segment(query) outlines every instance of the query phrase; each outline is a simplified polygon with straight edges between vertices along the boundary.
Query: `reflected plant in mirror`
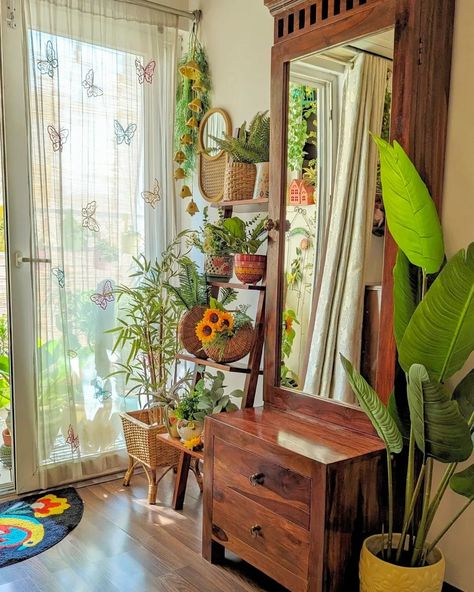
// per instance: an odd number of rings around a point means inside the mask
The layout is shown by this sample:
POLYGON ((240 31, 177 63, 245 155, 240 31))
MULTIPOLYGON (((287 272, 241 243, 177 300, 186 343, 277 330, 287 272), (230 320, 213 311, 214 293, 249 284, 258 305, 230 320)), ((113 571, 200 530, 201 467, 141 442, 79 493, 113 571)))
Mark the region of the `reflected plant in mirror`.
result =
POLYGON ((287 172, 285 259, 281 317, 282 323, 280 386, 315 396, 325 396, 350 404, 356 403, 337 358, 340 351, 354 362, 371 383, 376 369, 384 247, 384 214, 380 188, 377 148, 370 139, 370 132, 387 137, 390 132, 391 86, 394 34, 392 29, 291 61, 288 89, 287 172))

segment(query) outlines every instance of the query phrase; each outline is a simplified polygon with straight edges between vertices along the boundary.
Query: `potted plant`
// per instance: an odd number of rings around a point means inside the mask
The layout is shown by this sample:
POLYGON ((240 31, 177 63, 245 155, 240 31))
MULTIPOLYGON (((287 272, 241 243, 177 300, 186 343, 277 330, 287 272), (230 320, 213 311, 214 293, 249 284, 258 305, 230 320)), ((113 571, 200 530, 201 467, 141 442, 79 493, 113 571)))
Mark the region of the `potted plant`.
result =
POLYGON ((229 155, 226 167, 224 186, 224 201, 246 200, 255 197, 269 197, 269 151, 270 129, 270 118, 266 111, 257 113, 252 120, 248 130, 246 121, 242 124, 236 137, 227 134, 222 138, 212 137, 218 146, 229 155))
POLYGON ((192 239, 192 244, 205 255, 204 268, 205 273, 209 280, 228 282, 233 274, 233 257, 225 233, 220 232, 224 221, 223 212, 219 212, 219 216, 216 222, 212 225, 209 221, 207 206, 203 212, 203 225, 199 232, 194 233, 192 239))
POLYGON ((388 516, 380 534, 366 540, 363 546, 360 565, 361 591, 368 592, 379 590, 381 581, 385 589, 409 589, 415 592, 441 592, 444 576, 444 558, 436 545, 474 500, 474 464, 459 472, 458 464, 472 458, 474 425, 473 370, 469 372, 452 392, 445 382, 462 369, 474 347, 474 244, 459 252, 446 263, 440 222, 427 188, 402 148, 375 138, 380 150, 383 193, 389 229, 399 248, 394 274, 394 324, 399 363, 406 378, 401 384, 397 380, 388 407, 384 406, 377 394, 343 356, 342 362, 355 395, 383 441, 387 451, 388 516), (404 513, 401 534, 393 534, 394 495, 392 458, 403 450, 405 444, 408 449, 404 513), (466 498, 465 504, 440 533, 432 532, 433 521, 445 492, 449 487, 457 494, 466 498), (435 491, 432 482, 434 462, 446 464, 444 476, 435 491))
POLYGON ((243 398, 243 390, 237 389, 226 395, 225 393, 224 374, 220 371, 214 376, 207 372, 195 385, 195 386, 179 403, 176 412, 178 419, 178 431, 181 438, 184 442, 194 441, 201 436, 203 429, 205 417, 209 415, 238 410, 238 406, 232 401, 232 398, 243 398))
POLYGON ((222 362, 226 363, 236 361, 246 356, 252 347, 255 339, 255 332, 250 318, 246 313, 247 307, 241 306, 233 311, 226 310, 222 303, 211 297, 209 307, 196 327, 196 335, 200 340, 207 356, 217 362, 222 362))
POLYGON ((179 234, 162 254, 160 262, 152 263, 142 256, 134 259, 137 269, 132 276, 135 286, 121 285, 114 289, 119 307, 118 326, 108 331, 116 336, 113 354, 121 351, 125 360, 116 363, 117 370, 108 376, 123 376, 129 394, 135 394, 140 402, 145 401, 142 409, 121 414, 123 430, 129 458, 129 467, 123 483, 128 486, 137 462, 142 464, 149 480, 149 503, 155 503, 157 484, 156 471, 158 467, 171 467, 178 463, 179 452, 158 439, 157 434, 167 431, 165 409, 167 405, 175 405, 176 393, 190 377, 186 376, 177 381, 178 370, 176 356, 179 350, 177 331, 182 308, 171 291, 166 288, 179 274, 178 261, 189 254, 189 248, 183 252, 183 243, 190 233, 186 232, 179 234))
POLYGON ((266 268, 266 255, 259 255, 257 252, 267 239, 267 219, 257 215, 249 221, 245 222, 238 217, 234 217, 223 220, 221 228, 216 228, 216 232, 221 234, 227 238, 228 245, 234 254, 235 273, 237 277, 242 283, 249 284, 256 284, 263 278, 266 268))

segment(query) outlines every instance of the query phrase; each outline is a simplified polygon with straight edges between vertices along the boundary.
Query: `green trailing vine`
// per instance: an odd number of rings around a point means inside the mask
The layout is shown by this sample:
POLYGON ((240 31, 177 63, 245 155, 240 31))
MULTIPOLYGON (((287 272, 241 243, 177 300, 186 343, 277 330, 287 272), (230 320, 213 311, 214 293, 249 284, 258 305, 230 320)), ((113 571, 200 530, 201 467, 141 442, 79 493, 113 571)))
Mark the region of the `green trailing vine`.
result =
POLYGON ((210 92, 212 87, 208 60, 205 50, 197 38, 197 28, 195 23, 190 39, 189 49, 182 57, 178 65, 178 84, 176 98, 175 133, 175 150, 184 152, 185 160, 180 165, 185 172, 186 178, 190 176, 195 169, 195 165, 198 139, 198 126, 191 127, 186 124, 194 117, 198 125, 210 107, 210 92), (198 80, 181 75, 180 69, 191 61, 196 62, 199 72, 198 80), (189 106, 194 100, 200 100, 202 105, 200 111, 193 111, 189 106), (186 135, 190 136, 191 142, 182 144, 182 139, 186 135))
POLYGON ((316 145, 317 139, 316 129, 317 121, 317 97, 315 89, 310 87, 293 83, 290 84, 288 135, 288 166, 291 171, 302 171, 304 162, 307 155, 305 148, 307 144, 316 145))

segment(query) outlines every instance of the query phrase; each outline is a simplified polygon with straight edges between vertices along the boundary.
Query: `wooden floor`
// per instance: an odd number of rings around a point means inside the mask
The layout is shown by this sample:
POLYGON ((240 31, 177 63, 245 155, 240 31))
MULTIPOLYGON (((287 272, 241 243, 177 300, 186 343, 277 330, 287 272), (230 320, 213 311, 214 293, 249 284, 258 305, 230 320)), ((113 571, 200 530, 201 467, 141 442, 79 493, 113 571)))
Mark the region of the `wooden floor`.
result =
POLYGON ((253 592, 257 591, 284 592, 283 588, 236 558, 228 558, 223 566, 212 566, 202 559, 200 554, 201 522, 201 497, 194 478, 190 475, 184 510, 177 513, 170 508, 174 476, 170 472, 160 484, 158 491, 159 503, 150 507, 146 502, 147 486, 143 475, 133 477, 131 488, 124 488, 119 480, 78 489, 85 506, 84 516, 77 528, 56 546, 31 559, 0 569, 0 592, 114 592, 118 591, 137 592, 253 592))

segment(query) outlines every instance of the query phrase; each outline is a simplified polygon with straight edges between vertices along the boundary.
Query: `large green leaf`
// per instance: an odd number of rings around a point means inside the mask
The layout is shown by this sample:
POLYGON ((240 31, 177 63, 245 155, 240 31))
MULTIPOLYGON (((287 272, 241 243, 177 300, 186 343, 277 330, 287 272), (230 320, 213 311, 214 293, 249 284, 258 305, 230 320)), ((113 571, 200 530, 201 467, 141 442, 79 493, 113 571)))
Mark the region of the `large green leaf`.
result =
POLYGON ((401 434, 395 422, 382 402, 377 394, 361 375, 355 370, 350 362, 340 353, 341 361, 352 389, 358 400, 360 405, 371 421, 379 436, 384 442, 387 449, 390 453, 400 453, 403 447, 403 442, 401 434))
POLYGON ((474 348, 474 242, 467 251, 461 250, 447 263, 415 311, 398 348, 400 365, 407 372, 413 363, 420 363, 424 365, 432 378, 443 381, 461 369, 474 348))
POLYGON ((387 409, 389 413, 394 420, 404 439, 409 439, 410 435, 410 429, 411 425, 407 394, 407 380, 405 374, 398 364, 397 365, 394 384, 394 388, 391 394, 387 405, 387 409))
POLYGON ((453 398, 458 404, 461 413, 468 422, 474 412, 474 369, 472 369, 456 387, 453 394, 453 398))
POLYGON ((418 278, 417 270, 410 263, 403 251, 399 249, 397 256, 396 264, 393 270, 394 282, 394 331, 397 347, 401 344, 404 334, 418 303, 418 278))
POLYGON ((383 198, 389 229, 399 247, 406 255, 412 264, 424 269, 428 273, 436 273, 440 268, 444 258, 444 246, 441 226, 436 208, 427 188, 413 164, 401 146, 396 142, 392 145, 380 138, 373 136, 379 149, 380 155, 383 198))
POLYGON ((415 364, 409 369, 408 398, 411 420, 415 436, 416 444, 423 454, 445 463, 462 462, 468 459, 472 453, 473 447, 470 431, 467 423, 461 414, 457 403, 450 398, 441 384, 432 380, 425 367, 419 364, 415 364))
POLYGON ((474 500, 474 464, 463 471, 453 475, 450 481, 450 486, 453 491, 458 494, 466 497, 471 500, 474 500))

